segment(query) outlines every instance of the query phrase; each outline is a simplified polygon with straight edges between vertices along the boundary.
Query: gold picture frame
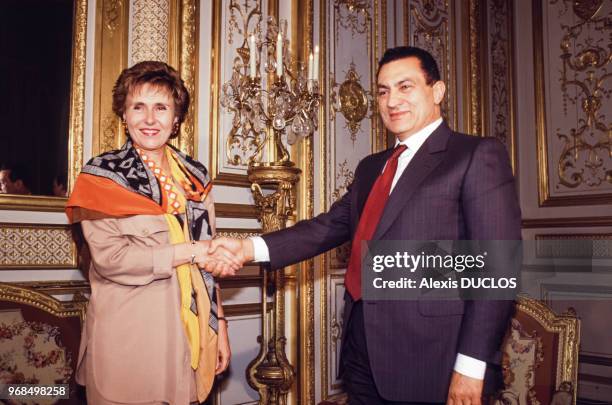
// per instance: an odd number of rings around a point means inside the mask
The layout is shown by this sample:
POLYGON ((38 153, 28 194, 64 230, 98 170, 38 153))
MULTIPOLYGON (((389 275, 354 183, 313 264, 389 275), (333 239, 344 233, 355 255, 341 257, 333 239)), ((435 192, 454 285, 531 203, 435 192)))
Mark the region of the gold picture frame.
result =
MULTIPOLYGON (((86 48, 87 20, 87 8, 88 0, 73 0, 73 25, 71 83, 70 96, 68 156, 67 190, 71 190, 83 163, 83 142, 85 82, 86 48)), ((66 199, 62 197, 0 194, 0 209, 7 210, 52 211, 63 211, 66 199)))

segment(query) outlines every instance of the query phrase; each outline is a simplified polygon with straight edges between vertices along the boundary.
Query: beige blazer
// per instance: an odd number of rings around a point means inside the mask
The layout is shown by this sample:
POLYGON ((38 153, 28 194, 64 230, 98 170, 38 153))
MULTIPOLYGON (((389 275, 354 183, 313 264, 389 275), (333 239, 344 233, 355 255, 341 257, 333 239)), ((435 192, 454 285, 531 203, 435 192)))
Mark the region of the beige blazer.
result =
MULTIPOLYGON (((139 215, 121 219, 82 220, 82 228, 90 250, 92 261, 89 273, 91 292, 85 326, 83 330, 77 370, 77 382, 86 385, 94 384, 99 393, 110 401, 127 403, 160 401, 172 404, 186 404, 196 399, 195 376, 190 366, 189 347, 179 315, 179 285, 172 266, 174 249, 169 243, 169 233, 167 223, 163 215, 139 215), (93 381, 86 381, 86 375, 93 376, 93 381)), ((201 363, 214 367, 216 359, 201 359, 201 363)))

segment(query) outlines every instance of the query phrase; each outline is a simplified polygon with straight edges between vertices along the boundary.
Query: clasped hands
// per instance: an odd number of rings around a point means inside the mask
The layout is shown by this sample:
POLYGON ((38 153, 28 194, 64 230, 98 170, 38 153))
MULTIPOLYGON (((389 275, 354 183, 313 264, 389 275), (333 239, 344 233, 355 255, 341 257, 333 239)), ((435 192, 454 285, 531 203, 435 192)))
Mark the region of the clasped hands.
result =
POLYGON ((220 277, 233 276, 247 262, 252 261, 254 257, 253 248, 253 242, 249 239, 237 239, 221 237, 210 241, 202 241, 198 242, 205 250, 199 248, 195 260, 199 268, 204 270, 216 277, 220 277))

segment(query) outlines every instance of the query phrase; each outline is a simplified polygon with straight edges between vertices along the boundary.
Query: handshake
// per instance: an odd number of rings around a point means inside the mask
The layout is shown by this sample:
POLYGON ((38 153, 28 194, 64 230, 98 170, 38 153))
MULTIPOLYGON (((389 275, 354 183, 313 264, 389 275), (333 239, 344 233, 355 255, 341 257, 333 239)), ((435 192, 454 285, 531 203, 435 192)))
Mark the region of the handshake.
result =
POLYGON ((203 248, 198 248, 198 254, 195 255, 195 261, 200 269, 202 269, 216 277, 234 276, 238 270, 243 267, 246 262, 251 262, 254 258, 254 249, 252 240, 248 239, 237 239, 221 237, 217 239, 206 241, 200 241, 196 243, 203 248))

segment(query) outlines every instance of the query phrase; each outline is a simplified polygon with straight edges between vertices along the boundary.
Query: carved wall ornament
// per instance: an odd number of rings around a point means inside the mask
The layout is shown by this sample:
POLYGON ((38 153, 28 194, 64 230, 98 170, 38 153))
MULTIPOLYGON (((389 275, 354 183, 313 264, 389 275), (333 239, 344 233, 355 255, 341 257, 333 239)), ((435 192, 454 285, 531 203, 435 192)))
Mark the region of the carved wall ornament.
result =
MULTIPOLYGON (((602 1, 572 1, 574 14, 581 19, 574 25, 561 24, 561 29, 564 34, 560 44, 561 52, 560 58, 562 63, 560 81, 563 98, 563 107, 566 117, 570 106, 580 107, 575 109, 580 115, 574 128, 556 130, 556 135, 563 143, 563 148, 558 161, 559 184, 569 188, 574 188, 583 185, 595 188, 605 182, 612 184, 612 127, 606 115, 605 100, 610 100, 612 89, 609 85, 612 74, 607 71, 612 59, 612 50, 605 41, 606 33, 608 37, 612 31, 610 23, 610 16, 596 16, 602 5, 602 1)), ((567 0, 565 10, 560 10, 560 17, 568 12, 567 0)))
POLYGON ((341 84, 336 83, 333 74, 331 80, 331 105, 332 113, 329 119, 334 120, 335 116, 338 112, 342 113, 346 121, 346 127, 349 131, 351 139, 354 145, 357 137, 357 134, 361 128, 361 122, 366 118, 371 118, 372 113, 368 117, 368 110, 373 111, 373 106, 374 100, 369 91, 366 91, 360 82, 361 78, 356 69, 354 61, 350 65, 348 72, 346 72, 345 79, 341 84))
POLYGON ((549 0, 545 2, 533 1, 534 30, 535 90, 537 126, 537 140, 539 177, 538 186, 540 206, 580 205, 609 204, 612 199, 612 123, 608 114, 612 107, 612 94, 610 65, 612 60, 612 49, 609 44, 612 31, 612 3, 603 1, 589 1, 549 0))
POLYGON ((241 47, 248 52, 247 43, 247 38, 249 34, 254 33, 258 36, 260 36, 261 32, 260 24, 262 19, 261 0, 243 0, 241 5, 240 0, 231 0, 229 6, 229 13, 230 17, 228 22, 227 39, 230 45, 234 43, 234 35, 241 36, 243 41, 241 47), (249 30, 249 25, 253 25, 253 30, 249 30))
POLYGON ((331 350, 335 353, 336 349, 339 345, 341 339, 342 333, 342 320, 338 321, 338 317, 334 314, 332 317, 330 325, 331 350))
POLYGON ((454 101, 456 96, 455 91, 453 52, 455 45, 451 36, 453 20, 452 5, 446 0, 422 0, 420 1, 411 1, 407 8, 408 16, 408 44, 428 50, 432 54, 438 63, 442 80, 447 84, 447 93, 442 104, 442 112, 452 126, 457 126, 454 101))
POLYGON ((241 62, 236 58, 231 79, 222 86, 222 97, 220 101, 221 105, 233 116, 232 121, 232 127, 226 138, 226 157, 228 165, 239 166, 246 166, 261 160, 261 152, 265 142, 266 134, 266 126, 264 122, 259 119, 259 104, 250 99, 245 101, 251 105, 249 109, 241 109, 238 104, 232 100, 239 100, 247 98, 247 94, 241 94, 243 87, 241 83, 243 80, 243 76, 240 71, 243 67, 241 62))
POLYGON ((345 192, 347 191, 348 187, 352 182, 354 178, 354 172, 349 169, 349 162, 345 159, 342 163, 338 165, 336 173, 336 184, 340 184, 334 191, 332 194, 332 201, 336 201, 340 199, 345 192))
POLYGON ((118 118, 115 114, 111 112, 104 117, 102 126, 103 130, 102 138, 100 146, 101 151, 108 151, 116 149, 121 142, 120 139, 125 139, 125 136, 121 134, 118 135, 118 131, 120 131, 121 126, 118 118))
POLYGON ((362 34, 367 33, 371 22, 370 8, 371 6, 370 1, 366 0, 335 0, 334 5, 335 11, 338 16, 338 24, 336 27, 336 38, 338 38, 338 29, 341 27, 345 29, 350 29, 353 37, 357 34, 362 34))
POLYGON ((71 150, 69 161, 68 186, 70 191, 83 165, 83 141, 85 105, 85 80, 86 58, 87 18, 87 0, 77 0, 75 3, 75 19, 73 47, 73 67, 71 89, 72 87, 71 104, 69 142, 71 150))
POLYGON ((107 28, 110 35, 112 36, 117 28, 120 22, 122 4, 122 0, 106 0, 104 3, 104 22, 107 28))
MULTIPOLYGON (((335 176, 337 186, 332 193, 332 201, 338 201, 346 192, 349 186, 352 182, 354 178, 354 172, 350 170, 348 161, 346 159, 337 167, 335 176)), ((350 257, 351 247, 352 246, 351 242, 348 242, 334 249, 332 256, 332 267, 337 268, 346 268, 350 257)))
POLYGON ((180 25, 180 39, 179 72, 190 95, 192 96, 189 108, 182 126, 178 140, 178 145, 179 149, 191 156, 195 156, 196 138, 196 114, 198 101, 196 89, 197 85, 198 69, 198 54, 197 49, 198 43, 199 9, 198 2, 194 0, 181 0, 180 25))
POLYGON ((489 44, 491 80, 490 97, 491 112, 490 133, 485 135, 495 137, 508 146, 511 141, 512 118, 511 103, 512 90, 510 81, 511 75, 508 68, 511 64, 511 42, 509 36, 509 5, 507 0, 490 0, 489 5, 489 26, 491 31, 489 38, 489 44))

